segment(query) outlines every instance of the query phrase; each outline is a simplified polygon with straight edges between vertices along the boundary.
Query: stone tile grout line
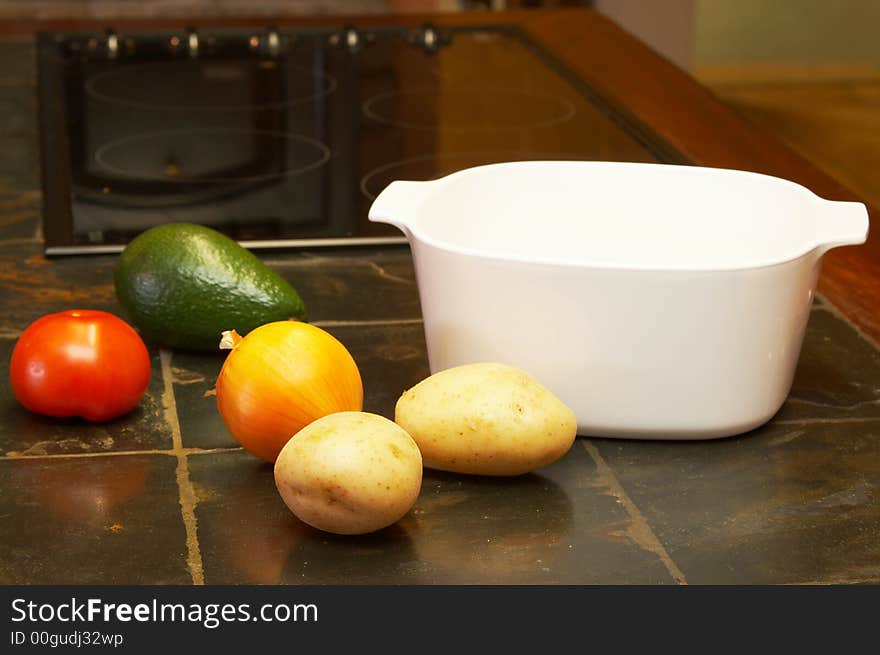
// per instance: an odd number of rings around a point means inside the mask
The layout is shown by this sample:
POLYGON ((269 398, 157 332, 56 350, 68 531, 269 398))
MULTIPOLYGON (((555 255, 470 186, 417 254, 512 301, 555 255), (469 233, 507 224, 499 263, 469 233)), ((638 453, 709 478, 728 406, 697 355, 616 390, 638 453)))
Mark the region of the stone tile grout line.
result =
MULTIPOLYGON (((344 327, 372 327, 418 325, 423 324, 423 319, 420 317, 416 318, 385 319, 367 320, 321 320, 309 321, 312 325, 323 328, 344 327)), ((21 334, 22 330, 0 326, 0 339, 17 339, 21 334)))
POLYGON ((581 443, 596 465, 600 477, 614 496, 623 506, 630 519, 633 528, 627 536, 644 549, 655 554, 661 561, 676 583, 680 585, 688 585, 687 581, 683 573, 672 559, 652 529, 644 516, 626 492, 611 468, 603 458, 594 444, 590 440, 584 439, 581 443))
POLYGON ((244 450, 240 447, 227 447, 204 449, 200 448, 164 449, 128 450, 69 453, 27 454, 12 451, 0 457, 0 461, 11 460, 36 460, 59 459, 73 459, 95 457, 133 456, 156 455, 163 455, 177 457, 182 453, 188 456, 210 454, 239 452, 244 450))
MULTIPOLYGON (((812 417, 774 420, 769 421, 767 425, 810 425, 833 424, 867 424, 876 422, 880 422, 880 417, 874 416, 857 417, 845 416, 837 417, 812 417)), ((872 403, 876 401, 867 401, 872 403)))
POLYGON ((311 324, 317 327, 325 328, 340 327, 373 327, 409 325, 418 325, 423 323, 423 318, 411 318, 407 319, 389 319, 367 320, 320 320, 312 321, 311 324))
POLYGON ((162 397, 165 416, 172 432, 173 450, 177 457, 176 475, 179 491, 179 501, 186 534, 187 556, 187 564, 194 585, 205 585, 204 572, 197 531, 197 519, 195 514, 196 496, 189 475, 187 453, 183 447, 181 431, 176 407, 171 366, 172 352, 163 348, 160 352, 161 369, 164 385, 162 397))

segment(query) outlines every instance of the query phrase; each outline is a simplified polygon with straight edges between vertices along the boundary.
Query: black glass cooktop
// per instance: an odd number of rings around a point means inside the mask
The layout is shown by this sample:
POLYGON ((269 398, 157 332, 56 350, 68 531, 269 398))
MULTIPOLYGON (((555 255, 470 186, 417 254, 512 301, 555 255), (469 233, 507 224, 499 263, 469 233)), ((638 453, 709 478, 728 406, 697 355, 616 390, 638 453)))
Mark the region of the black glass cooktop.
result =
POLYGON ((39 38, 41 123, 43 140, 44 232, 48 255, 117 251, 142 230, 164 222, 189 221, 211 226, 254 248, 402 242, 396 228, 367 221, 368 206, 383 188, 395 179, 431 179, 472 165, 524 159, 579 159, 669 161, 674 155, 563 70, 514 29, 468 27, 445 31, 427 24, 416 29, 351 27, 323 30, 187 30, 143 33, 42 33, 39 38))

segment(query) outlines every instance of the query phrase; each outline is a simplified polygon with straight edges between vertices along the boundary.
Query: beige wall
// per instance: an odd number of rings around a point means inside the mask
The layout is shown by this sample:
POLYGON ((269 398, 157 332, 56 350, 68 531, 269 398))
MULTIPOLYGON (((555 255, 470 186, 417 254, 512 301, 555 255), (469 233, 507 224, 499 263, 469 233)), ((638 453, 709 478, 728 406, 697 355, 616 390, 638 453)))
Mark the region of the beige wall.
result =
POLYGON ((880 0, 697 0, 694 51, 694 62, 698 65, 729 63, 750 63, 764 61, 869 61, 880 62, 880 0))
POLYGON ((880 0, 594 0, 595 7, 681 67, 691 69, 716 65, 791 62, 809 64, 819 62, 851 62, 880 63, 880 0))

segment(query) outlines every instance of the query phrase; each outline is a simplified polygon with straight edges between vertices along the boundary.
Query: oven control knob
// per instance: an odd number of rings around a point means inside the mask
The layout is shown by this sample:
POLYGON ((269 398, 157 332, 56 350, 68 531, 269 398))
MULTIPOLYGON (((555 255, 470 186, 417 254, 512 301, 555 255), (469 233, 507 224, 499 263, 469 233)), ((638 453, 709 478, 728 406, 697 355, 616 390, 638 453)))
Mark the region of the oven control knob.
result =
POLYGON ((116 59, 119 53, 120 45, 120 40, 118 34, 112 30, 107 30, 105 34, 105 45, 107 57, 110 59, 116 59))
POLYGON ((344 45, 348 50, 353 52, 358 50, 361 45, 361 39, 359 33, 354 28, 350 28, 344 31, 344 45))
POLYGON ((266 47, 268 54, 272 57, 277 57, 281 48, 281 39, 278 32, 273 29, 266 34, 266 47))
POLYGON ((364 35, 355 28, 351 26, 345 28, 341 31, 330 36, 329 43, 333 46, 343 48, 353 54, 362 50, 366 42, 372 41, 372 36, 368 34, 364 35))
POLYGON ((442 32, 435 26, 429 23, 424 25, 411 37, 411 41, 417 46, 430 53, 434 53, 450 42, 450 36, 442 32))
POLYGON ((276 29, 272 28, 263 36, 254 35, 249 38, 249 45, 252 52, 267 55, 273 58, 277 57, 280 53, 282 48, 282 37, 276 29))
POLYGON ((187 31, 186 40, 186 48, 190 57, 194 58, 198 56, 199 54, 200 43, 198 34, 194 28, 192 28, 187 31))

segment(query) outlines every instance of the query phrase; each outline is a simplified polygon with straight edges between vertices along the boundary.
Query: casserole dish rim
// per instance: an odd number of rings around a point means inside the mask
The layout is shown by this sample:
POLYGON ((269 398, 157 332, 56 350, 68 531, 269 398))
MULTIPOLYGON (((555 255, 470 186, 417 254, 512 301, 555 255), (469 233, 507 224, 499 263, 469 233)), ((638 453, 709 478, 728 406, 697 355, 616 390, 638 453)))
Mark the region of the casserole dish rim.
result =
MULTIPOLYGON (((786 265, 814 253, 818 256, 839 245, 857 245, 866 241, 869 225, 867 209, 861 202, 827 200, 805 186, 791 180, 763 173, 738 169, 680 164, 586 160, 552 160, 548 159, 498 162, 465 168, 435 179, 426 181, 397 181, 390 183, 374 201, 369 214, 369 221, 394 224, 416 242, 453 254, 502 262, 606 272, 689 273, 719 273, 757 270, 786 265), (763 180, 786 188, 805 197, 808 202, 814 203, 817 215, 837 213, 836 205, 848 205, 847 211, 858 211, 864 216, 859 218, 864 224, 864 234, 853 237, 844 225, 841 230, 849 236, 823 238, 819 223, 834 218, 821 216, 809 223, 814 232, 812 245, 797 247, 776 257, 768 257, 742 263, 732 262, 724 264, 649 264, 562 260, 525 254, 507 254, 471 246, 464 246, 445 239, 427 235, 417 221, 389 215, 382 208, 381 198, 397 183, 426 185, 422 196, 411 208, 417 211, 433 195, 458 178, 476 171, 519 167, 541 167, 547 165, 576 168, 626 168, 676 170, 689 169, 697 175, 712 174, 763 180)), ((855 231, 862 232, 860 224, 855 231)))

